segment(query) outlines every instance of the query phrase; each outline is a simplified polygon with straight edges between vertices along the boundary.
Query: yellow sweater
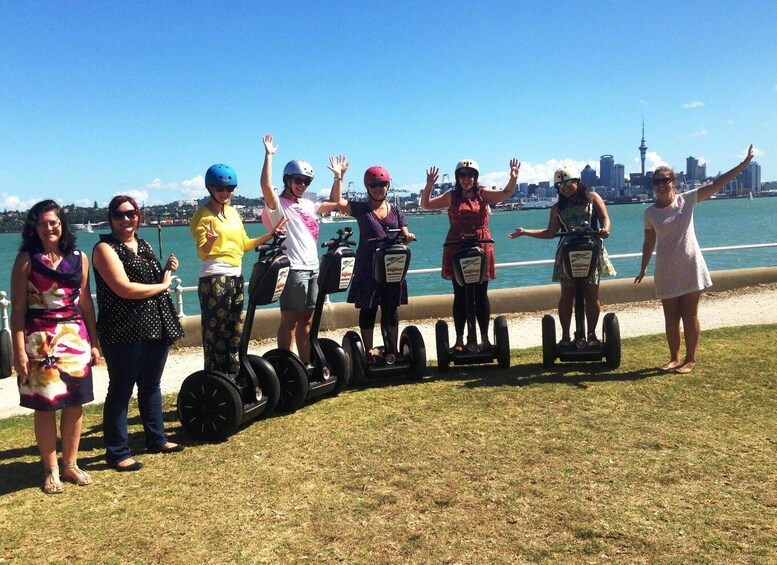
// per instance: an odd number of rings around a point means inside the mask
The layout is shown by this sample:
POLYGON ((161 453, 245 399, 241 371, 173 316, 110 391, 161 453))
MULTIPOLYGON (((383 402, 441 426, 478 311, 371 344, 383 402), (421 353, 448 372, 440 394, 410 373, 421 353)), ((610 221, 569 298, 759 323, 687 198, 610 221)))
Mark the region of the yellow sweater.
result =
POLYGON ((225 217, 217 216, 205 205, 194 212, 190 224, 190 230, 196 242, 198 256, 203 260, 218 260, 233 266, 241 266, 244 253, 255 247, 255 240, 248 237, 239 214, 230 206, 224 207, 225 217), (207 227, 212 223, 219 237, 215 241, 211 249, 210 253, 206 253, 202 247, 208 242, 205 235, 207 227))

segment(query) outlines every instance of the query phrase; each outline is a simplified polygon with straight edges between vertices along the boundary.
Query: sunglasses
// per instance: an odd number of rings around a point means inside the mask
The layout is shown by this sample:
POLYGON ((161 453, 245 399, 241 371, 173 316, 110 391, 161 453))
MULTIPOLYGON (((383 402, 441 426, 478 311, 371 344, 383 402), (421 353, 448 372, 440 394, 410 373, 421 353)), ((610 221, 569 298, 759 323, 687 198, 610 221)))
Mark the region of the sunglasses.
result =
POLYGON ((367 184, 367 187, 372 189, 379 188, 386 188, 390 185, 389 184, 388 182, 372 182, 367 184))
POLYGON ((218 192, 227 192, 232 193, 236 188, 236 186, 214 186, 213 189, 218 192))
POLYGON ((312 180, 312 179, 308 177, 298 176, 292 176, 291 181, 296 184, 301 184, 305 186, 309 186, 311 184, 312 180))
POLYGON ((652 183, 655 187, 656 186, 664 184, 668 184, 672 182, 672 179, 669 177, 662 177, 660 178, 654 178, 652 179, 652 183))
POLYGON ((44 228, 55 229, 60 227, 61 225, 61 221, 59 220, 53 220, 55 221, 50 221, 46 222, 42 221, 37 223, 36 227, 43 229, 44 228))
POLYGON ((577 182, 577 180, 575 179, 567 179, 567 180, 559 182, 555 184, 555 188, 558 190, 565 188, 571 187, 573 184, 577 182))
POLYGON ((468 178, 473 179, 477 177, 477 173, 473 171, 462 171, 456 174, 460 178, 468 178))
POLYGON ((112 218, 115 220, 124 220, 122 219, 134 220, 138 215, 137 210, 133 210, 121 211, 117 210, 112 212, 112 218))

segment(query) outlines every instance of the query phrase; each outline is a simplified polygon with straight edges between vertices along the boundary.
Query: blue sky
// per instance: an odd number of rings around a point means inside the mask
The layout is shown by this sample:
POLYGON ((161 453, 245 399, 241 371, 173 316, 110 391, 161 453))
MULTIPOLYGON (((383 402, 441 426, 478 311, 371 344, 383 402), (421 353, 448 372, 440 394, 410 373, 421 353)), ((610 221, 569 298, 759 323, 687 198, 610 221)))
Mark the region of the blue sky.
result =
POLYGON ((286 161, 297 158, 308 160, 317 172, 312 191, 329 189, 328 155, 346 154, 352 164, 346 178, 360 188, 363 171, 373 163, 387 166, 396 186, 418 191, 431 164, 451 175, 458 159, 478 159, 485 184, 504 184, 510 157, 522 160, 520 183, 549 180, 560 161, 597 165, 600 155, 609 153, 631 173, 639 170, 640 127, 644 116, 649 169, 663 162, 682 170, 689 154, 707 163, 708 175, 733 167, 754 142, 764 181, 777 179, 777 44, 774 40, 776 2, 552 2, 350 2, 26 2, 0 1, 0 209, 25 209, 40 199, 53 197, 64 204, 105 204, 114 194, 130 193, 149 205, 205 195, 202 177, 210 164, 224 161, 237 171, 241 195, 257 196, 263 155, 262 135, 272 133, 277 144, 275 184, 286 161))

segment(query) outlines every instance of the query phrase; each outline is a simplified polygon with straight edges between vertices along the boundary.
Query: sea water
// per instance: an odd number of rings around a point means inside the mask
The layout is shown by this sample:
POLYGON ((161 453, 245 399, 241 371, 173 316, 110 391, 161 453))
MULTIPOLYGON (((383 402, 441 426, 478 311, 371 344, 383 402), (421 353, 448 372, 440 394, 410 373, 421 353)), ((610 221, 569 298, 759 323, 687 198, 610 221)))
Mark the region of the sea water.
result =
MULTIPOLYGON (((703 202, 695 210, 696 233, 702 248, 776 242, 777 197, 754 199, 716 199, 703 202)), ((490 222, 497 264, 504 263, 553 259, 557 240, 539 240, 528 237, 510 239, 506 236, 517 227, 545 228, 549 219, 549 209, 494 212, 490 222)), ((162 227, 142 227, 137 233, 151 244, 157 254, 176 254, 180 263, 178 274, 184 287, 196 287, 200 264, 188 226, 162 227)), ((440 268, 443 244, 449 226, 447 214, 408 215, 409 228, 418 239, 410 245, 412 255, 410 269, 440 268)), ((609 205, 612 229, 606 245, 610 255, 640 253, 643 237, 643 213, 649 204, 609 205)), ((777 247, 759 249, 706 252, 705 259, 711 271, 777 265, 777 247)), ((551 284, 552 264, 537 265, 497 268, 497 278, 489 284, 489 288, 509 288, 551 284)), ((409 296, 421 296, 451 293, 451 283, 444 280, 436 273, 408 274, 409 296)), ((10 291, 10 273, 21 239, 20 233, 0 234, 0 290, 10 291)), ((633 279, 639 270, 640 258, 613 259, 618 279, 633 279)), ((354 230, 353 240, 358 242, 358 225, 354 222, 321 223, 319 244, 334 236, 339 228, 350 227, 354 230)), ((93 233, 76 232, 78 246, 90 254, 100 235, 108 231, 97 230, 93 233)), ((195 292, 184 292, 184 313, 199 314, 198 296, 195 292)), ((261 223, 245 224, 249 237, 256 237, 267 232, 261 223)), ((255 253, 250 251, 244 256, 243 271, 247 281, 250 275, 255 253)), ((344 301, 348 295, 344 292, 330 296, 333 302, 344 301)), ((652 262, 647 274, 654 272, 652 262)))

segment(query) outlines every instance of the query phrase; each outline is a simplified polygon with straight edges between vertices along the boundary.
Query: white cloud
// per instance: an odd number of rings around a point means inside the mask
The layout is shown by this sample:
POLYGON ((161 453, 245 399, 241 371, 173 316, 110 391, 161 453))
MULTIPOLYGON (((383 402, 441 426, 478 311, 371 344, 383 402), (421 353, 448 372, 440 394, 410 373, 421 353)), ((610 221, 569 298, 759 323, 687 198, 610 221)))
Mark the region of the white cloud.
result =
POLYGON ((647 101, 643 99, 641 99, 639 103, 642 106, 647 106, 649 105, 647 101))
POLYGON ((646 154, 646 171, 651 171, 655 169, 660 166, 671 166, 656 152, 652 151, 648 151, 646 154))
POLYGON ((706 104, 700 101, 695 101, 688 103, 684 103, 682 104, 683 108, 687 109, 691 109, 695 108, 702 107, 706 104))
MULTIPOLYGON (((25 211, 30 209, 34 204, 46 198, 35 197, 24 200, 17 195, 13 195, 5 193, 0 193, 0 208, 4 210, 25 211)), ((60 205, 64 205, 60 200, 55 199, 60 205)))
POLYGON ((703 129, 695 132, 692 132, 688 135, 691 137, 698 137, 705 136, 709 133, 707 129, 703 129))
POLYGON ((729 120, 726 121, 727 125, 734 125, 734 121, 729 119, 729 120))

